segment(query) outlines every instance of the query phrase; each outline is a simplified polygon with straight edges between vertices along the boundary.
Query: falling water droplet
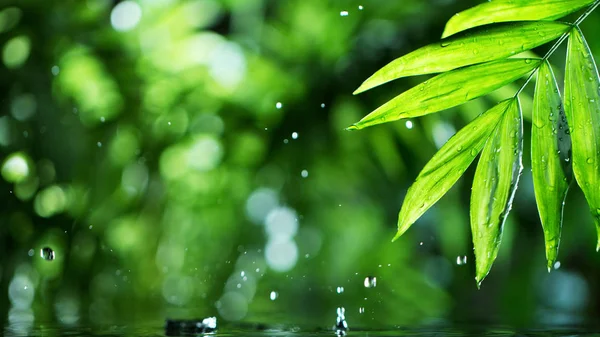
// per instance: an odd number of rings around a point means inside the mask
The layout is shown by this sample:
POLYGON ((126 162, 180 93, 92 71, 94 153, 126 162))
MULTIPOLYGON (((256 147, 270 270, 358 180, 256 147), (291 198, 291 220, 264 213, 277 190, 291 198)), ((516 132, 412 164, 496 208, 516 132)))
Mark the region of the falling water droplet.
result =
POLYGON ((365 8, 361 5, 359 5, 358 8, 359 10, 363 10, 365 8))
POLYGON ((364 307, 360 307, 359 309, 359 313, 362 314, 365 312, 365 308, 364 307))
POLYGON ((40 254, 41 257, 48 261, 51 261, 55 259, 55 253, 52 249, 48 247, 45 247, 41 249, 40 254))
POLYGON ((299 136, 297 132, 293 132, 292 135, 292 139, 298 139, 298 135, 299 136))
POLYGON ((283 105, 281 102, 277 102, 276 104, 276 108, 279 109, 280 109, 284 106, 283 105))
POLYGON ((372 276, 367 276, 364 280, 364 286, 367 288, 372 288, 376 287, 376 277, 372 276))
POLYGON ((342 11, 339 13, 341 14, 339 15, 344 17, 349 15, 348 11, 342 11))
POLYGON ((561 265, 560 261, 556 261, 553 266, 554 269, 556 270, 560 268, 561 266, 561 265))
POLYGON ((275 300, 278 298, 278 293, 275 291, 271 291, 270 296, 270 300, 274 301, 275 300))
POLYGON ((405 123, 407 129, 412 129, 413 127, 413 122, 409 120, 405 123))
POLYGON ((336 291, 339 295, 340 294, 344 292, 344 287, 339 286, 336 291))
POLYGON ((467 262, 467 256, 457 256, 456 260, 456 264, 459 265, 465 265, 467 262))

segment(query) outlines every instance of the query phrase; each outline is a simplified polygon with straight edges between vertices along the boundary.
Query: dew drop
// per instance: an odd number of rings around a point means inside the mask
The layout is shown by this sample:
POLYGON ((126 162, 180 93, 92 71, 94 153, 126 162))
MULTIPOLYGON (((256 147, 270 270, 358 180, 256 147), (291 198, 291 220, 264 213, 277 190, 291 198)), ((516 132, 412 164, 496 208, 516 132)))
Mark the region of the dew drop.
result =
POLYGON ((271 291, 270 296, 269 296, 271 301, 273 301, 277 299, 278 297, 278 293, 275 291, 271 291))
POLYGON ((593 163, 593 159, 591 158, 587 158, 586 162, 589 164, 592 164, 593 163))
POLYGON ((441 43, 440 46, 442 47, 446 47, 450 45, 451 43, 452 42, 445 41, 441 43))
POLYGON ((40 256, 44 259, 48 261, 51 261, 55 259, 55 253, 52 249, 48 247, 43 247, 40 252, 40 256))
POLYGON ((369 288, 375 288, 376 286, 376 277, 372 276, 367 276, 364 280, 364 287, 369 288))

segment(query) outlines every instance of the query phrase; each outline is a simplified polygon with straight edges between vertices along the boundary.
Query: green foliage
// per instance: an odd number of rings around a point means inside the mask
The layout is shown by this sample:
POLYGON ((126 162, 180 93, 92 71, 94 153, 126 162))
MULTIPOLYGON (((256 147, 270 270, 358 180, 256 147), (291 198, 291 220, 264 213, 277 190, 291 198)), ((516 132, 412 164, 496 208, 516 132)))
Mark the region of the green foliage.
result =
POLYGON ((496 127, 500 118, 511 105, 511 99, 500 103, 475 119, 466 127, 461 130, 455 135, 438 151, 421 172, 407 193, 399 217, 398 232, 396 238, 402 235, 418 218, 447 192, 462 175, 467 168, 483 148, 487 139, 496 127))
POLYGON ((508 59, 480 64, 447 72, 437 76, 405 92, 386 103, 350 127, 351 130, 358 129, 403 118, 417 117, 436 112, 462 104, 472 99, 480 97, 516 80, 534 69, 540 64, 541 59, 508 59))
POLYGON ((533 107, 532 133, 531 146, 532 172, 536 199, 546 242, 546 256, 549 270, 554 265, 557 256, 561 233, 564 201, 570 184, 572 180, 571 155, 571 140, 561 98, 554 74, 548 62, 543 62, 538 71, 533 107))
MULTIPOLYGON (((565 78, 565 112, 570 126, 573 150, 573 169, 575 177, 585 196, 595 221, 598 232, 600 233, 600 177, 600 130, 600 81, 597 68, 590 50, 584 38, 579 29, 573 29, 570 34, 567 55, 567 62, 565 78)), ((596 248, 600 251, 600 237, 596 248)))
POLYGON ((565 33, 571 26, 567 24, 554 22, 515 22, 484 29, 477 29, 452 37, 444 39, 440 42, 426 46, 397 59, 388 64, 365 81, 354 93, 358 94, 374 87, 396 79, 409 76, 444 72, 466 66, 494 60, 502 59, 533 48, 553 40, 565 33))
POLYGON ((470 209, 472 234, 474 239, 474 249, 476 260, 476 279, 479 284, 488 273, 497 255, 502 236, 504 223, 510 209, 519 178, 522 170, 521 158, 522 154, 522 115, 519 100, 515 97, 506 101, 508 105, 501 116, 497 126, 487 141, 478 164, 473 183, 470 209))
POLYGON ((447 23, 442 37, 446 37, 467 29, 488 24, 503 22, 530 20, 554 20, 576 11, 594 2, 593 0, 539 0, 535 1, 525 0, 498 0, 490 2, 485 2, 479 5, 454 15, 447 23))
MULTIPOLYGON (((571 157, 576 180, 584 192, 600 234, 600 136, 596 131, 600 126, 600 82, 593 57, 578 26, 600 3, 587 0, 559 1, 546 0, 538 1, 498 0, 484 3, 453 16, 447 24, 443 37, 468 29, 465 33, 419 49, 392 62, 367 79, 354 93, 359 93, 400 77, 436 73, 440 74, 400 94, 347 129, 353 130, 405 118, 420 116, 453 107, 482 96, 517 80, 533 71, 538 73, 534 96, 532 142, 532 165, 535 193, 546 243, 546 256, 549 268, 557 258, 562 224, 562 209, 570 181, 571 157), (547 59, 568 36, 569 40, 565 85, 565 106, 564 113, 558 87, 547 59), (543 59, 508 57, 559 38, 543 59), (587 9, 572 25, 547 21, 507 22, 529 20, 554 20, 589 5, 587 9), (470 29, 497 22, 503 23, 470 29)), ((471 225, 476 261, 476 279, 479 285, 487 275, 498 253, 505 220, 510 210, 522 167, 521 161, 523 146, 522 113, 518 97, 534 74, 532 72, 517 93, 480 116, 450 139, 427 164, 407 193, 399 215, 397 239, 428 209, 444 195, 459 178, 483 148, 474 178, 471 199, 471 225)))

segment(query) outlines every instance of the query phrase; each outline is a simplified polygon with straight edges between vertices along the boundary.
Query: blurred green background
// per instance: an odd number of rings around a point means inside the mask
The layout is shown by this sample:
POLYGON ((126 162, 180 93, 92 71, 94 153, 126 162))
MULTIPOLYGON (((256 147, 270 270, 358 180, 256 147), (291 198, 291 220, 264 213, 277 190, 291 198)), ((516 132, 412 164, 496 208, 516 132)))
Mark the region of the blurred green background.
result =
MULTIPOLYGON (((502 98, 515 93, 518 83, 461 107, 409 121, 402 121, 349 133, 344 128, 424 78, 405 78, 359 96, 350 95, 365 78, 393 59, 439 38, 448 17, 479 2, 444 0, 4 0, 0 12, 0 195, 0 322, 11 331, 24 332, 43 323, 70 326, 149 323, 160 326, 166 318, 191 318, 217 315, 219 322, 244 322, 330 328, 335 322, 336 307, 344 307, 350 328, 492 323, 531 326, 590 324, 599 312, 600 259, 595 252, 595 231, 581 192, 573 187, 567 200, 560 262, 550 274, 546 271, 542 233, 534 200, 528 150, 524 159, 525 168, 497 262, 480 290, 476 289, 468 215, 470 186, 475 167, 401 239, 392 244, 397 214, 407 188, 434 152, 464 124, 502 98), (53 248, 56 259, 50 262, 39 256, 43 247, 53 248), (377 277, 375 289, 362 285, 366 276, 377 277)), ((600 56, 600 13, 595 13, 581 26, 593 51, 600 56)), ((559 79, 564 65, 564 46, 553 59, 559 79)), ((531 87, 521 97, 528 119, 531 87)), ((527 119, 525 149, 529 149, 529 123, 527 119)), ((548 45, 534 52, 544 54, 548 45)))

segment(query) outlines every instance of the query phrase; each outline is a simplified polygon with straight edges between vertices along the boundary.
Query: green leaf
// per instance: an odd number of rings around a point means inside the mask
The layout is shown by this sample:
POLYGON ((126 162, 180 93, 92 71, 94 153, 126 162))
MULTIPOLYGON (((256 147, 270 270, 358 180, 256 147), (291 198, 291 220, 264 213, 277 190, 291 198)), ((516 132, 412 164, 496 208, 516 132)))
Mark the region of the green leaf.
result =
POLYGON ((563 17, 584 7, 594 2, 593 0, 496 0, 486 2, 454 15, 447 23, 442 37, 447 37, 461 31, 471 28, 488 24, 502 22, 517 21, 554 20, 563 17))
POLYGON ((572 27, 568 24, 553 22, 515 22, 468 32, 459 36, 449 38, 437 43, 423 47, 393 61, 378 71, 364 82, 353 94, 357 94, 398 78, 423 74, 439 73, 474 64, 505 58, 546 43, 557 38, 572 27))
POLYGON ((468 101, 486 94, 516 80, 540 65, 542 59, 524 59, 517 58, 495 61, 454 70, 438 75, 410 89, 389 101, 347 129, 355 130, 404 118, 416 117, 436 112, 462 104, 468 101))
POLYGON ((570 33, 567 52, 565 79, 565 111, 570 128, 572 144, 573 168, 576 181, 581 188, 589 205, 599 236, 596 249, 600 250, 600 95, 599 91, 600 81, 597 68, 590 50, 579 28, 575 28, 570 33))
POLYGON ((571 152, 571 140, 561 99, 555 77, 548 62, 543 62, 538 71, 533 103, 531 156, 532 160, 532 172, 536 199, 545 239, 547 266, 550 271, 557 257, 561 235, 563 206, 572 177, 572 172, 570 156, 571 152))
POLYGON ((502 119, 485 145, 476 170, 473 183, 470 209, 471 225, 476 262, 476 279, 479 285, 488 273, 497 255, 502 236, 502 232, 505 220, 509 212, 522 168, 521 162, 523 137, 522 132, 522 120, 519 100, 515 98, 508 101, 509 105, 502 119))
POLYGON ((408 190, 399 214, 397 234, 393 240, 399 238, 412 224, 447 192, 462 175, 482 149, 487 139, 506 111, 512 104, 513 98, 501 102, 495 106, 479 116, 449 139, 445 145, 435 154, 422 170, 413 184, 408 190))

